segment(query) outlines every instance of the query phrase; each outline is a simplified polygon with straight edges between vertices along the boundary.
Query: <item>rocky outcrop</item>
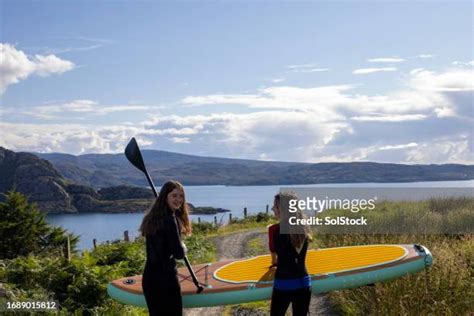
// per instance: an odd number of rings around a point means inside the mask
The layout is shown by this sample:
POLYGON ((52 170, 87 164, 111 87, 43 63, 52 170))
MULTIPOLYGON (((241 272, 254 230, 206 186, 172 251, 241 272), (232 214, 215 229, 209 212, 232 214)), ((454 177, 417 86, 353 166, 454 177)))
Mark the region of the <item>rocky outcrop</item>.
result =
POLYGON ((189 212, 192 214, 215 214, 219 213, 230 212, 230 210, 220 208, 208 207, 195 207, 193 204, 189 203, 188 204, 189 212))
MULTIPOLYGON (((64 179, 51 163, 30 153, 17 153, 0 147, 0 192, 6 192, 10 190, 15 190, 27 196, 30 202, 36 203, 41 211, 46 213, 83 212, 142 212, 149 208, 152 201, 151 191, 143 188, 124 186, 105 188, 98 191, 88 186, 76 184, 64 179)), ((0 201, 4 197, 0 194, 0 201)))
POLYGON ((0 147, 0 192, 5 192, 13 189, 26 195, 31 202, 35 202, 41 210, 59 210, 62 212, 75 212, 77 211, 71 203, 71 197, 67 191, 64 178, 59 173, 50 162, 39 158, 32 154, 26 153, 16 153, 0 147))

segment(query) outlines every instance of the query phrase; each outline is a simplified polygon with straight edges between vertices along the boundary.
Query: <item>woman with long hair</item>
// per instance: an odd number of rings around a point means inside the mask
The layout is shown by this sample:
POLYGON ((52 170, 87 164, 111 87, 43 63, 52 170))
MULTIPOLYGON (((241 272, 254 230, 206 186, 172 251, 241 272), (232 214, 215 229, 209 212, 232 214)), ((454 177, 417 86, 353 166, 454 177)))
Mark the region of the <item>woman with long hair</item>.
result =
POLYGON ((176 259, 183 259, 186 249, 181 240, 181 235, 190 235, 191 227, 183 185, 176 181, 168 181, 162 187, 159 194, 150 210, 144 217, 140 229, 141 233, 146 239, 146 262, 142 280, 143 291, 150 315, 182 315, 182 303, 181 290, 177 275, 176 259))
POLYGON ((272 260, 272 266, 276 266, 271 303, 271 316, 284 316, 291 302, 292 310, 294 316, 300 316, 307 315, 311 298, 311 279, 307 272, 305 261, 308 244, 312 239, 310 230, 308 226, 284 227, 289 230, 284 234, 280 232, 281 225, 288 225, 288 220, 290 216, 294 216, 298 218, 304 218, 303 213, 299 209, 295 212, 289 212, 290 200, 298 200, 296 194, 289 192, 283 192, 275 195, 272 209, 276 218, 281 222, 270 226, 269 227, 269 244, 272 260))

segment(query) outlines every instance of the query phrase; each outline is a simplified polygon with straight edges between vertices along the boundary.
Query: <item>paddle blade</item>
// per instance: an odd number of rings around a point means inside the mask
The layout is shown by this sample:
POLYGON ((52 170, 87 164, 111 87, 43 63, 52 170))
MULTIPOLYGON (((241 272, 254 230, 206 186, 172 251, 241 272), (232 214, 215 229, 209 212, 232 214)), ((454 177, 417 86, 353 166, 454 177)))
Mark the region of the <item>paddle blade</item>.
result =
POLYGON ((144 163, 143 158, 135 138, 133 137, 132 137, 125 149, 125 155, 129 162, 133 164, 136 168, 140 169, 142 172, 146 173, 146 168, 144 163))

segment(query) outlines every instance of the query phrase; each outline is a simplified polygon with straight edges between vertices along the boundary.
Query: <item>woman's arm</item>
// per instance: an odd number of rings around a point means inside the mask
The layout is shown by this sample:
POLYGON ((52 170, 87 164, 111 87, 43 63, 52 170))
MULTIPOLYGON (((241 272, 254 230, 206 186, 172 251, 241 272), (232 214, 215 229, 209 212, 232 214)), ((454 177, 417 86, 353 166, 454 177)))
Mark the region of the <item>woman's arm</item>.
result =
POLYGON ((165 216, 165 228, 167 244, 168 248, 175 259, 183 259, 185 255, 185 250, 184 252, 183 244, 181 241, 180 235, 175 216, 165 216))
POLYGON ((277 263, 277 256, 275 244, 275 233, 277 232, 277 228, 276 224, 268 227, 268 231, 269 249, 271 254, 271 258, 272 266, 276 265, 277 263))
POLYGON ((272 266, 277 264, 277 253, 271 252, 271 258, 272 266))

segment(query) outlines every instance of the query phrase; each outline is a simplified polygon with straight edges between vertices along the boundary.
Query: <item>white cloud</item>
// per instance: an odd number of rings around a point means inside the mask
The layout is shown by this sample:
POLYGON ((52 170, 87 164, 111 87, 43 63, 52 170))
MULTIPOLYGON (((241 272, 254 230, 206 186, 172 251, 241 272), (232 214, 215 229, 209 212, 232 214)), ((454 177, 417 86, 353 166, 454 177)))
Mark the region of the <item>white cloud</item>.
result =
MULTIPOLYGON (((449 69, 443 72, 428 72, 420 68, 410 72, 403 89, 382 95, 369 96, 355 93, 355 85, 330 86, 313 88, 273 87, 258 90, 258 93, 243 95, 213 95, 183 98, 182 102, 196 106, 200 104, 239 104, 249 108, 278 110, 284 113, 300 113, 317 125, 336 124, 323 137, 323 141, 297 147, 306 149, 305 157, 311 161, 331 160, 336 161, 365 160, 374 159, 378 161, 404 162, 421 161, 408 155, 408 150, 415 153, 415 143, 421 146, 435 142, 447 135, 456 143, 460 142, 460 135, 470 130, 473 121, 472 104, 471 74, 454 69, 449 69), (398 144, 411 144, 405 147, 392 147, 395 140, 398 144)), ((263 148, 259 145, 253 145, 249 154, 254 152, 265 153, 265 159, 278 159, 279 155, 276 149, 263 148)), ((444 156, 444 162, 468 162, 470 155, 456 157, 444 156)), ((253 137, 249 136, 245 143, 252 144, 253 137)), ((294 151, 303 154, 296 147, 294 151)), ((419 156, 427 158, 425 162, 430 162, 427 156, 419 156)), ((267 120, 274 121, 269 115, 267 120)), ((283 161, 289 159, 282 156, 283 161)))
POLYGON ((321 72, 325 72, 331 70, 328 68, 306 68, 302 69, 297 69, 293 70, 293 72, 302 73, 308 73, 321 72))
POLYGON ((439 108, 435 108, 434 110, 436 114, 437 117, 442 118, 447 117, 451 117, 456 116, 455 110, 451 108, 447 107, 443 107, 439 108))
POLYGON ((404 62, 405 60, 405 59, 398 57, 383 57, 381 58, 374 58, 366 60, 369 62, 382 63, 395 63, 404 62))
POLYGON ((383 121, 390 122, 399 122, 414 121, 426 119, 427 115, 422 115, 418 114, 416 115, 380 115, 364 116, 360 116, 352 117, 351 120, 358 121, 371 122, 369 121, 385 122, 383 121))
POLYGON ((454 91, 474 91, 474 70, 470 69, 452 69, 442 73, 438 73, 431 71, 419 71, 413 74, 412 78, 410 80, 409 84, 416 87, 419 90, 437 91, 441 92, 454 91))
POLYGON ((44 56, 40 55, 36 55, 33 59, 33 63, 35 64, 35 74, 36 74, 42 77, 46 77, 52 74, 61 74, 74 68, 74 63, 66 60, 61 59, 53 55, 44 56))
POLYGON ((75 119, 84 119, 91 115, 96 116, 105 115, 118 112, 133 111, 147 111, 161 109, 164 107, 160 106, 151 106, 127 104, 128 105, 105 105, 101 104, 97 101, 89 100, 74 100, 70 102, 54 103, 25 108, 16 108, 13 110, 6 110, 4 114, 14 114, 17 116, 24 116, 47 120, 57 119, 63 117, 67 114, 75 114, 75 119))
POLYGON ((474 66, 474 60, 471 60, 473 61, 465 62, 455 61, 451 63, 455 66, 474 66))
POLYGON ((316 64, 299 64, 295 65, 290 65, 285 68, 292 69, 296 69, 307 68, 311 68, 316 67, 316 64))
POLYGON ((190 143, 190 138, 180 137, 174 137, 170 139, 172 140, 172 141, 176 143, 190 143))
POLYGON ((379 150, 387 150, 396 149, 400 149, 416 147, 419 145, 416 143, 412 142, 412 143, 397 145, 389 145, 380 147, 379 150))
POLYGON ((331 70, 328 68, 318 68, 316 64, 302 64, 298 65, 291 65, 286 67, 286 68, 291 69, 292 72, 299 73, 308 73, 321 72, 325 72, 331 70))
POLYGON ((0 43, 0 73, 2 74, 0 77, 0 92, 3 93, 8 85, 18 83, 19 81, 24 79, 34 72, 35 66, 22 51, 17 51, 12 45, 0 43))
MULTIPOLYGON (((184 106, 216 105, 216 112, 225 104, 236 104, 248 109, 242 113, 218 113, 195 115, 159 115, 139 124, 123 124, 119 126, 94 126, 75 124, 45 125, 1 123, 2 137, 0 144, 15 150, 40 150, 76 153, 97 152, 121 152, 123 147, 131 136, 139 137, 145 147, 200 155, 257 159, 313 162, 328 161, 368 161, 415 163, 473 163, 472 102, 473 91, 468 89, 473 75, 467 70, 449 69, 443 72, 416 71, 406 75, 406 85, 400 90, 380 95, 365 95, 356 92, 357 85, 342 85, 307 88, 276 86, 261 89, 252 94, 223 94, 185 97, 182 101, 184 106), (440 152, 433 153, 431 148, 436 148, 440 152)), ((99 113, 102 106, 93 100, 77 100, 69 103, 59 103, 61 110, 76 113, 99 113)), ((120 110, 122 106, 113 104, 107 111, 120 110)), ((54 110, 47 108, 42 113, 55 114, 54 110)))
POLYGON ((285 81, 285 79, 283 78, 278 78, 270 80, 274 83, 279 83, 285 81))
POLYGON ((421 59, 434 58, 435 56, 436 55, 428 54, 421 54, 414 57, 417 58, 423 58, 421 59))
POLYGON ((0 130, 2 130, 2 137, 0 141, 0 146, 17 151, 58 152, 63 152, 76 154, 97 152, 95 153, 109 153, 122 151, 127 141, 133 136, 137 134, 138 129, 133 127, 121 127, 117 126, 99 127, 90 125, 70 124, 33 124, 11 123, 4 123, 0 122, 0 130))
POLYGON ((379 72, 392 72, 397 71, 397 68, 395 67, 385 67, 383 68, 367 68, 357 69, 353 71, 353 74, 369 74, 379 72))
MULTIPOLYGON (((456 163, 473 164, 474 154, 472 151, 472 146, 470 149, 470 142, 467 136, 457 138, 441 138, 431 142, 427 142, 407 151, 405 160, 410 163, 426 163, 427 161, 431 163, 446 163, 446 159, 448 156, 450 162, 456 163)), ((471 147, 472 145, 472 134, 471 137, 471 147)))
MULTIPOLYGON (((274 108, 298 110, 308 110, 317 111, 323 114, 336 113, 328 108, 344 104, 352 100, 342 93, 355 87, 348 85, 340 85, 336 86, 325 86, 313 88, 303 88, 283 86, 278 86, 259 89, 258 94, 224 95, 219 94, 203 96, 189 96, 182 99, 182 103, 187 106, 191 106, 229 104, 239 104, 253 108, 274 108)), ((322 120, 330 119, 330 117, 321 118, 322 120)))
POLYGON ((412 69, 410 72, 411 75, 414 75, 420 72, 424 71, 424 69, 422 68, 414 68, 416 69, 412 69))
POLYGON ((24 80, 31 75, 35 74, 44 77, 54 74, 60 74, 70 70, 75 67, 74 63, 59 58, 53 55, 44 56, 40 55, 36 55, 32 58, 29 58, 23 51, 17 50, 14 46, 7 43, 0 43, 0 73, 2 74, 0 77, 0 93, 4 93, 9 85, 18 83, 20 80, 24 80))
POLYGON ((73 37, 71 38, 63 38, 59 41, 62 43, 57 43, 59 47, 37 46, 32 46, 24 47, 22 48, 30 51, 34 51, 41 52, 42 55, 54 55, 69 52, 84 51, 88 51, 93 50, 107 46, 115 43, 113 40, 107 39, 90 38, 80 37, 73 37))

